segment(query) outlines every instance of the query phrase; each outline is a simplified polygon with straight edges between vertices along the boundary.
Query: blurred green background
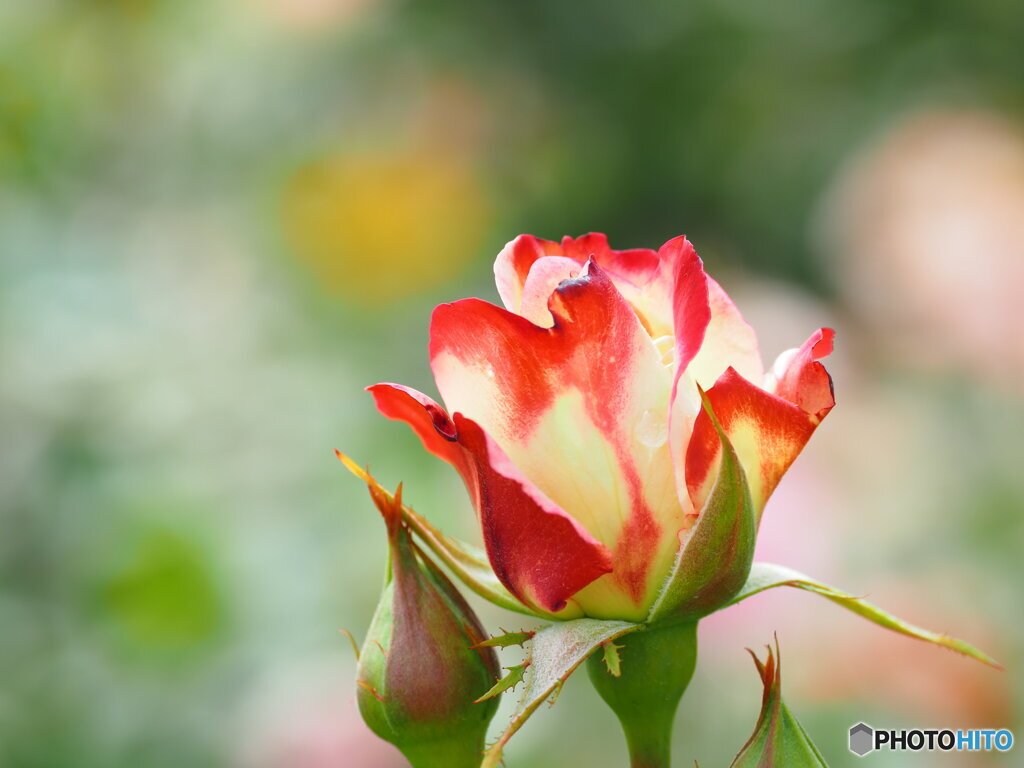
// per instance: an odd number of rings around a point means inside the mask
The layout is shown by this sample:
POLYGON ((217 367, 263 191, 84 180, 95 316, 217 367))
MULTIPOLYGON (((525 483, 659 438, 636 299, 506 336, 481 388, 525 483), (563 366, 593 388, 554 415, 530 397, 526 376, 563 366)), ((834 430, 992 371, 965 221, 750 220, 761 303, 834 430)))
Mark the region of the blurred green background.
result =
MULTIPOLYGON (((949 3, 821 0, 656 2, 309 0, 0 0, 0 767, 217 766, 256 768, 400 767, 402 760, 363 728, 354 708, 352 653, 339 629, 365 633, 383 572, 383 528, 363 489, 331 455, 341 447, 450 532, 473 538, 472 513, 454 472, 422 452, 411 432, 376 415, 362 386, 386 379, 434 392, 425 357, 427 320, 434 304, 473 294, 496 302, 490 264, 503 244, 521 231, 550 238, 603 230, 617 247, 652 246, 685 232, 758 329, 767 360, 825 323, 837 327, 836 408, 768 506, 758 555, 806 570, 927 626, 971 639, 1007 664, 1005 674, 880 630, 806 593, 763 595, 702 625, 702 662, 679 715, 677 764, 726 765, 753 729, 761 687, 744 649, 780 636, 786 699, 834 766, 854 765, 845 730, 860 719, 884 727, 1011 727, 1024 739, 1024 437, 1024 88, 1024 10, 1012 0, 949 3)), ((612 719, 581 676, 512 741, 509 766, 624 766, 626 751, 612 719)), ((871 757, 875 765, 1011 765, 1011 756, 871 757)), ((518 627, 520 619, 480 605, 487 626, 518 627)))

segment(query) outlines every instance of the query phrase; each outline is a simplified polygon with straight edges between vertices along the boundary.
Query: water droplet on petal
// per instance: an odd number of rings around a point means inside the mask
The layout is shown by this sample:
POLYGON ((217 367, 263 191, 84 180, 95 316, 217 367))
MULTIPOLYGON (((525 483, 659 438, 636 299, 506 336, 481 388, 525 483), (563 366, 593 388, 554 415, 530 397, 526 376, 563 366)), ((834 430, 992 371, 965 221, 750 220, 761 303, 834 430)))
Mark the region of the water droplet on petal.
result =
POLYGON ((649 409, 644 411, 635 428, 635 438, 644 445, 651 448, 659 448, 667 442, 668 432, 667 413, 654 409, 649 409))

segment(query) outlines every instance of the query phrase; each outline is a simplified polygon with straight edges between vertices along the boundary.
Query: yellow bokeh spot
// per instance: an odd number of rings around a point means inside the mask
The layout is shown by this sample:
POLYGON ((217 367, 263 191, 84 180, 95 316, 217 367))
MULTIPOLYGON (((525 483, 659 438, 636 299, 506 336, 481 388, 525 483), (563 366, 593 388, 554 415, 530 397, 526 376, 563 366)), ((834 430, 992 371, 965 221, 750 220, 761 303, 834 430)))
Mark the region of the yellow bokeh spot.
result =
POLYGON ((363 302, 384 303, 422 292, 451 278, 480 246, 490 215, 483 191, 468 163, 443 152, 417 151, 384 155, 335 155, 300 168, 287 184, 282 211, 284 230, 289 246, 329 289, 363 302))

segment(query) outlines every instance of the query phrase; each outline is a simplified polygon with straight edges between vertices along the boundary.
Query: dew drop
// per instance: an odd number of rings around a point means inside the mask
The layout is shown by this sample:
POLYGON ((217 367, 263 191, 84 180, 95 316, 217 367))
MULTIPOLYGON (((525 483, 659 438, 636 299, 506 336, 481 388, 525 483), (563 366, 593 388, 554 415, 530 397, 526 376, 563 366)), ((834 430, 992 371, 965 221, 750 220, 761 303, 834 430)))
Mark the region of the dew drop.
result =
POLYGON ((651 448, 658 448, 664 445, 668 438, 667 414, 654 409, 649 409, 644 411, 635 428, 635 438, 644 445, 651 448))

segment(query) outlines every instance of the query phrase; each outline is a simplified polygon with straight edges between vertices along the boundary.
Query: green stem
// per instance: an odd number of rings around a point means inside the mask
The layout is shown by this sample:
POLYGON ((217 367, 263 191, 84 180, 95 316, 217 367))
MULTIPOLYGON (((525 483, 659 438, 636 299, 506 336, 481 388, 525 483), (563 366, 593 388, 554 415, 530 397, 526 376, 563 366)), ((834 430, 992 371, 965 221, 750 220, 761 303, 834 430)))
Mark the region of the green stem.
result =
POLYGON ((669 768, 673 723, 678 704, 692 677, 696 662, 696 622, 654 627, 626 636, 619 651, 621 662, 621 674, 618 678, 610 674, 600 651, 592 654, 587 663, 588 673, 597 691, 618 717, 627 741, 632 768, 669 768))

